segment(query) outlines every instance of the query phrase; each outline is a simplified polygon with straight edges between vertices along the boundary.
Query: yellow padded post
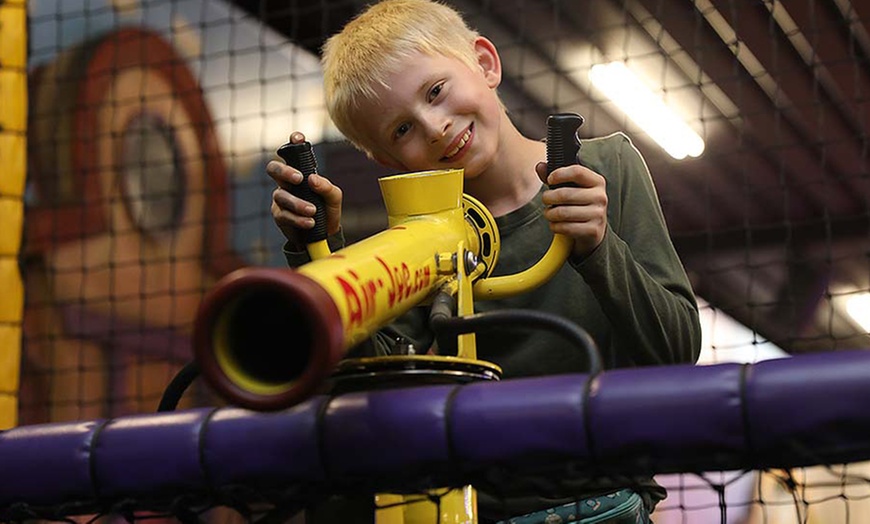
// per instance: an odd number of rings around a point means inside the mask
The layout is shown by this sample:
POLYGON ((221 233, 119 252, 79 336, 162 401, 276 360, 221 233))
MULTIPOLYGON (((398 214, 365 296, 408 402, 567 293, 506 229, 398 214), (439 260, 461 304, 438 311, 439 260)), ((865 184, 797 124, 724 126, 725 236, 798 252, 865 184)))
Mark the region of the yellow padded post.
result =
POLYGON ((27 79, 26 60, 27 50, 26 0, 6 0, 0 3, 0 167, 0 224, 4 224, 0 231, 0 289, 4 290, 0 298, 0 430, 14 427, 17 423, 17 416, 23 309, 23 285, 18 263, 23 221, 23 199, 26 171, 27 79))

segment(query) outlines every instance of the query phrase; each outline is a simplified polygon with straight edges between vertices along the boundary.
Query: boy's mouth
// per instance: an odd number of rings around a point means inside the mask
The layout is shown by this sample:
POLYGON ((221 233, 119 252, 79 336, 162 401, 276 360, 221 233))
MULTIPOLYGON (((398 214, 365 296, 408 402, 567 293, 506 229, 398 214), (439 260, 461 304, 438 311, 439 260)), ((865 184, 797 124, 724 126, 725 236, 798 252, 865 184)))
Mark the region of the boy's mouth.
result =
POLYGON ((471 141, 474 124, 472 123, 467 129, 450 144, 442 160, 452 161, 457 159, 462 156, 466 147, 471 141))

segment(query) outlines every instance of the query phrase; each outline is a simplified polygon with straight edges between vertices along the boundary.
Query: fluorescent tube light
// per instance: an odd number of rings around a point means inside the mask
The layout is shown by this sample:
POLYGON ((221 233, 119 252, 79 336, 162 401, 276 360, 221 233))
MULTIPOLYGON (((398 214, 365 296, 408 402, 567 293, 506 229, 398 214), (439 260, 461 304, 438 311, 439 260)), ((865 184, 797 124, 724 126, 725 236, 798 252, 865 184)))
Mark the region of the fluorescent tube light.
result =
POLYGON ((860 293, 846 298, 845 306, 847 312, 852 318, 861 328, 870 333, 870 293, 860 293))
POLYGON ((621 62, 612 62, 607 64, 599 64, 592 67, 589 73, 590 81, 620 108, 633 121, 675 159, 682 159, 687 156, 698 157, 703 153, 705 145, 703 140, 636 76, 621 62))

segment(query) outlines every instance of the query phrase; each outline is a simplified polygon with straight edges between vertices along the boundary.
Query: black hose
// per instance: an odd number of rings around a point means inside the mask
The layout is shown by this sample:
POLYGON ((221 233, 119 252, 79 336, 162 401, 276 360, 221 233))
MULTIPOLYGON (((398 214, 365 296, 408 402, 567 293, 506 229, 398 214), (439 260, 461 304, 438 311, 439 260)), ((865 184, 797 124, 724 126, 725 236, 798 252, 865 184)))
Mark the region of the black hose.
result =
MULTIPOLYGON (((463 317, 452 317, 455 304, 454 296, 445 293, 438 293, 434 299, 429 318, 430 324, 436 335, 440 339, 449 337, 454 339, 458 335, 507 327, 519 328, 545 329, 562 336, 569 341, 574 342, 586 352, 589 363, 589 373, 594 376, 602 372, 602 363, 597 344, 585 329, 570 321, 554 314, 530 310, 510 309, 480 313, 463 317)), ((185 365, 173 378, 165 390, 156 412, 174 411, 183 395, 200 373, 198 365, 193 361, 185 365)))
POLYGON ((551 313, 529 310, 509 309, 479 313, 470 316, 460 317, 451 317, 445 316, 439 306, 439 312, 435 315, 430 314, 430 324, 438 337, 454 336, 485 330, 523 327, 537 329, 545 329, 560 335, 569 341, 574 342, 586 352, 589 363, 589 374, 598 375, 602 370, 602 360, 596 343, 588 332, 573 322, 551 313))
POLYGON ((196 378, 199 376, 200 372, 199 368, 195 361, 192 361, 183 366, 179 372, 175 375, 165 390, 158 407, 157 412, 163 412, 174 411, 177 407, 180 400, 185 392, 196 378))

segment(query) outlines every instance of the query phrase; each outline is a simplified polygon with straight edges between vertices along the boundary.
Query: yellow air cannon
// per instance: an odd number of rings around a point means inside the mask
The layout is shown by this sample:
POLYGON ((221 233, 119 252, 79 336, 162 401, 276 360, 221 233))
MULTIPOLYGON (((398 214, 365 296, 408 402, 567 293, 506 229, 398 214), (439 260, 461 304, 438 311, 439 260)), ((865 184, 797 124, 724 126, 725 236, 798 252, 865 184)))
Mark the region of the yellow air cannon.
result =
MULTIPOLYGON (((331 254, 326 246, 325 227, 308 238, 312 261, 296 269, 244 268, 225 276, 202 301, 195 321, 193 339, 195 357, 203 377, 221 395, 233 404, 260 411, 278 410, 297 404, 320 390, 330 377, 382 377, 388 381, 408 374, 412 383, 415 377, 444 374, 467 379, 496 379, 502 371, 492 363, 476 360, 474 332, 457 334, 457 354, 448 356, 416 354, 342 360, 349 350, 416 305, 430 303, 437 296, 454 298, 458 318, 474 315, 473 300, 498 299, 527 291, 544 283, 561 268, 572 246, 569 238, 556 234, 548 252, 534 266, 518 274, 490 278, 498 257, 499 237, 494 218, 482 204, 463 192, 463 170, 449 169, 396 175, 378 179, 390 223, 388 229, 331 254)), ((556 115, 549 118, 548 164, 574 162, 579 145, 575 134, 583 119, 577 115, 556 115)), ((309 144, 284 145, 279 153, 306 176, 317 170, 309 144)), ((315 220, 324 215, 323 206, 303 181, 303 197, 319 207, 315 220)))

